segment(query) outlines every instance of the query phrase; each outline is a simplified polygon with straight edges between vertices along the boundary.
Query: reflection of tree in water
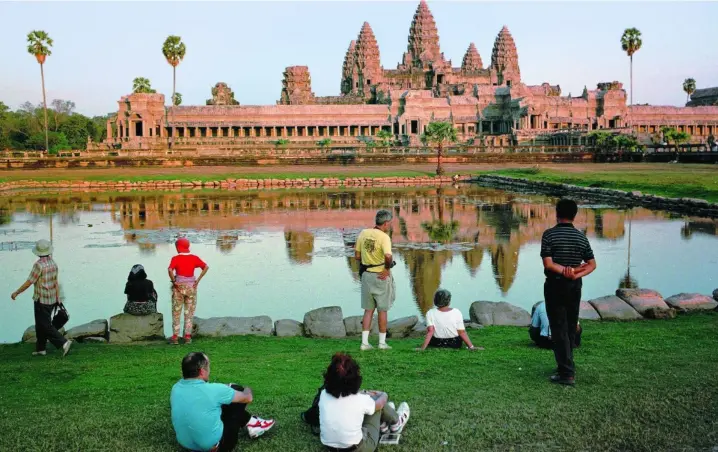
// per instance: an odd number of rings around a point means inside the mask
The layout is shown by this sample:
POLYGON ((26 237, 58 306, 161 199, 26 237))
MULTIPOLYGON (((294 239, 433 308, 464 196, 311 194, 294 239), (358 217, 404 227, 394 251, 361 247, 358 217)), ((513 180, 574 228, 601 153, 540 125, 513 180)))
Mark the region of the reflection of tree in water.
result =
POLYGON ((355 258, 353 254, 350 256, 346 256, 348 266, 353 278, 355 281, 359 281, 359 261, 355 258))
POLYGON ((308 264, 312 262, 312 258, 311 254, 314 249, 314 237, 312 233, 305 231, 285 231, 284 234, 288 256, 291 262, 299 264, 308 264))
POLYGON ((718 236, 718 221, 710 220, 700 220, 696 221, 686 221, 681 228, 681 237, 685 239, 690 239, 694 233, 703 234, 713 236, 718 236))
POLYGON ((433 307, 433 297, 435 292, 439 287, 441 280, 442 269, 446 264, 452 260, 452 252, 447 250, 438 251, 409 249, 402 249, 398 252, 403 258, 411 279, 412 291, 420 311, 424 314, 433 307))
POLYGON ((632 277, 629 269, 625 274, 619 281, 618 289, 634 289, 639 287, 638 281, 632 277))
POLYGON ((604 213, 603 209, 594 209, 594 231, 597 239, 604 239, 604 228, 603 215, 604 213))
POLYGON ((12 214, 7 210, 0 210, 0 225, 4 225, 9 224, 12 222, 12 214))
POLYGON ((421 225, 422 229, 426 232, 431 241, 441 243, 443 244, 452 243, 460 226, 459 222, 455 220, 445 223, 439 220, 434 220, 430 222, 422 222, 421 225))
POLYGON ((505 204, 497 204, 481 207, 483 221, 495 229, 495 235, 498 240, 508 240, 512 232, 518 230, 519 227, 528 223, 527 219, 513 208, 513 203, 507 203, 505 204))
POLYGON ((217 237, 216 243, 216 247, 221 253, 225 254, 229 254, 236 246, 238 242, 238 234, 223 234, 217 237))

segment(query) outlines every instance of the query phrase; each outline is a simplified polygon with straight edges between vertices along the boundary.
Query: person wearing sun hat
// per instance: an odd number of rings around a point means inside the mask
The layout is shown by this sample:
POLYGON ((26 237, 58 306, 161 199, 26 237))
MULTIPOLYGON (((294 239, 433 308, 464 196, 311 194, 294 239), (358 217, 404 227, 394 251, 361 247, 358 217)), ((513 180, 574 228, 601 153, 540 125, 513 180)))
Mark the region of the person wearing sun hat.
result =
POLYGON ((180 332, 180 317, 184 307, 184 337, 185 343, 191 343, 191 334, 197 299, 197 288, 200 281, 206 274, 209 268, 199 257, 190 253, 190 243, 187 238, 181 237, 174 243, 178 254, 171 259, 168 270, 169 276, 172 283, 172 313, 173 335, 168 342, 173 345, 177 345, 180 332), (195 278, 194 274, 197 267, 202 270, 200 276, 195 278))
POLYGON ((72 340, 67 340, 52 324, 52 313, 56 304, 61 303, 58 280, 58 268, 51 256, 53 252, 53 246, 49 241, 44 239, 36 242, 32 252, 39 258, 35 263, 27 280, 18 290, 11 295, 13 301, 33 284, 35 293, 33 293, 35 326, 37 340, 36 345, 36 351, 31 354, 35 356, 45 356, 47 340, 51 342, 55 347, 62 350, 63 356, 67 355, 72 344, 72 340))

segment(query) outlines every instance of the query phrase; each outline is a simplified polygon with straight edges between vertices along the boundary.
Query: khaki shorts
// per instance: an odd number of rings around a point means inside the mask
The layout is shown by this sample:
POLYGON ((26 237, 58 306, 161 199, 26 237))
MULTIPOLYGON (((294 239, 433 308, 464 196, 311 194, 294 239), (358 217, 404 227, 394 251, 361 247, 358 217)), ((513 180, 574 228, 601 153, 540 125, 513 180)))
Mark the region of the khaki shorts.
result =
POLYGON ((379 273, 367 271, 363 273, 361 281, 361 305, 362 309, 369 310, 388 311, 392 306, 395 299, 395 283, 392 275, 382 281, 378 277, 379 273))

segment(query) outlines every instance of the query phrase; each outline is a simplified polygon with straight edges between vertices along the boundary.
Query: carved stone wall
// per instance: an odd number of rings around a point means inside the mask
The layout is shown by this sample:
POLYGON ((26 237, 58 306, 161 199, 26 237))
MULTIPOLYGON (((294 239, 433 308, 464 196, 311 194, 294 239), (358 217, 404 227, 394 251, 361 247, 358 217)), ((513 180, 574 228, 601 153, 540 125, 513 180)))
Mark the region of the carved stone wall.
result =
POLYGON ((239 103, 234 97, 234 93, 225 82, 218 82, 212 89, 212 99, 208 99, 206 102, 206 105, 215 105, 219 106, 226 105, 239 105, 239 103))

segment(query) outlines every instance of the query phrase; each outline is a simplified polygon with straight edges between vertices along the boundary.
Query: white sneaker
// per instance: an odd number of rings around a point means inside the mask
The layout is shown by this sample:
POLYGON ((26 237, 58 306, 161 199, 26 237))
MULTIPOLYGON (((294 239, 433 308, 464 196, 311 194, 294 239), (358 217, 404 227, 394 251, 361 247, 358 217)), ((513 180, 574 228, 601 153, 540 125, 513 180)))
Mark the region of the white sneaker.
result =
POLYGON ((36 352, 32 352, 32 356, 44 356, 46 355, 46 351, 34 351, 36 352))
POLYGON ((390 401, 386 404, 391 407, 392 410, 396 411, 396 407, 394 402, 392 401, 390 401))
POLYGON ((392 349, 392 347, 385 343, 380 343, 378 347, 381 350, 388 350, 392 349))
POLYGON ((403 429, 408 421, 410 416, 410 408, 406 402, 402 402, 399 406, 397 412, 399 419, 397 423, 390 426, 391 433, 402 433, 403 429))
POLYGON ((73 342, 72 340, 67 340, 69 341, 66 341, 62 348, 63 348, 63 357, 65 357, 69 352, 73 342))
POLYGON ((373 345, 367 344, 362 343, 360 347, 360 350, 363 351, 371 350, 375 347, 371 346, 373 345))
POLYGON ((390 429, 389 428, 386 422, 382 422, 380 425, 380 434, 383 435, 388 433, 390 429))
POLYGON ((275 421, 272 419, 265 420, 256 416, 252 416, 246 427, 248 431, 250 438, 256 438, 262 435, 268 431, 275 425, 275 421))

